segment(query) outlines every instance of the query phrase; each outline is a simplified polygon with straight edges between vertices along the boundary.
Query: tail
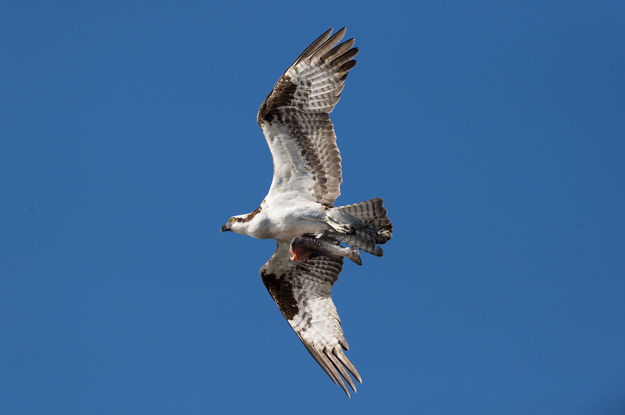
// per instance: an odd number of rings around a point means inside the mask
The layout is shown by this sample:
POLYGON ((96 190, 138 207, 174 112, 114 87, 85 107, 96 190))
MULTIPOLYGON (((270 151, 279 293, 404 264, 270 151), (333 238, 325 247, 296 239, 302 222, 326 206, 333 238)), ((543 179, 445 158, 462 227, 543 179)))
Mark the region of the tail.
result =
POLYGON ((392 238, 393 225, 387 215, 387 211, 383 205, 383 200, 380 198, 373 199, 354 204, 335 208, 342 213, 347 214, 356 220, 354 221, 353 232, 345 234, 336 232, 331 234, 337 239, 354 248, 359 249, 377 256, 383 256, 383 249, 376 244, 383 244, 392 238))

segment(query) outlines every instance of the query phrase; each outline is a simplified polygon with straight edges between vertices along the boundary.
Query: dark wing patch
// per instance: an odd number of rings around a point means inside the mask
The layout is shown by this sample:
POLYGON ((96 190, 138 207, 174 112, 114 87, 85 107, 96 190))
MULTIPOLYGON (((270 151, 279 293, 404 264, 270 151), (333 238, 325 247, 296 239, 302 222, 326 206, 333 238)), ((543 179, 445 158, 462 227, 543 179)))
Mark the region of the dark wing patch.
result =
POLYGON ((290 280, 278 277, 274 274, 261 271, 261 277, 265 286, 287 320, 291 320, 299 311, 297 301, 294 296, 293 287, 290 280))
POLYGON ((348 385, 356 392, 356 387, 353 377, 360 383, 362 380, 357 370, 344 353, 348 346, 343 334, 339 317, 331 297, 331 289, 342 269, 343 259, 339 257, 319 256, 303 261, 294 262, 289 260, 288 244, 279 242, 276 251, 261 269, 261 277, 270 294, 291 326, 312 356, 334 382, 339 384, 348 396, 350 396, 348 385))
POLYGON ((274 180, 270 194, 274 187, 274 183, 298 183, 298 177, 281 177, 287 170, 282 170, 276 163, 289 163, 297 166, 302 165, 310 179, 309 187, 300 190, 310 192, 315 201, 331 207, 340 193, 340 185, 342 181, 341 160, 332 123, 328 115, 339 100, 349 70, 353 68, 356 62, 353 58, 358 52, 358 48, 353 48, 354 38, 337 45, 346 32, 344 28, 330 36, 331 30, 326 32, 308 47, 278 81, 260 108, 257 119, 265 135, 274 160, 274 180), (298 151, 289 151, 294 144, 298 151))
POLYGON ((283 75, 279 80, 272 91, 268 96, 261 106, 257 117, 259 124, 264 121, 271 122, 281 114, 276 110, 281 107, 288 107, 292 103, 297 86, 291 82, 289 77, 287 75, 283 75))

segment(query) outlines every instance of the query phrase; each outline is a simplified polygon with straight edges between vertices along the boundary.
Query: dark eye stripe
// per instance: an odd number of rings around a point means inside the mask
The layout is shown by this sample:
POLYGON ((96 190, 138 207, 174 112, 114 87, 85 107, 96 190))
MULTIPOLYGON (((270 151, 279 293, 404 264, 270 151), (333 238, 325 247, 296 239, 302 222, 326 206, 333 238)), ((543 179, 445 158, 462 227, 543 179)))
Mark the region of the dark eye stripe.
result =
POLYGON ((233 218, 235 222, 248 222, 252 220, 262 209, 260 206, 257 209, 246 216, 241 218, 236 218, 238 217, 233 218))

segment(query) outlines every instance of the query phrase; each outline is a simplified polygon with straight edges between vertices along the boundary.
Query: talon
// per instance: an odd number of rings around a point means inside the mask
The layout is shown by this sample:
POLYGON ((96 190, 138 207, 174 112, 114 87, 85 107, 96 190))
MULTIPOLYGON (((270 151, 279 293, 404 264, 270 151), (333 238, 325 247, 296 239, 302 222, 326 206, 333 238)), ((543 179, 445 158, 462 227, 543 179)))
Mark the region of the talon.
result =
POLYGON ((293 249, 289 249, 289 253, 292 254, 289 259, 292 261, 296 261, 300 259, 296 257, 298 256, 291 250, 293 249))

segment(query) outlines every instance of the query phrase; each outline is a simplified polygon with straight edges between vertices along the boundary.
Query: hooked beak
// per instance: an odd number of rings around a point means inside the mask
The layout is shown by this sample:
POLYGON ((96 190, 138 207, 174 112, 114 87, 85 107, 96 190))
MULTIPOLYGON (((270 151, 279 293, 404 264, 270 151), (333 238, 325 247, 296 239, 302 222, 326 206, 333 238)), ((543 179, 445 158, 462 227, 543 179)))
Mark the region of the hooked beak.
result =
POLYGON ((220 229, 221 232, 231 231, 231 228, 229 224, 228 223, 223 225, 222 225, 220 229))

